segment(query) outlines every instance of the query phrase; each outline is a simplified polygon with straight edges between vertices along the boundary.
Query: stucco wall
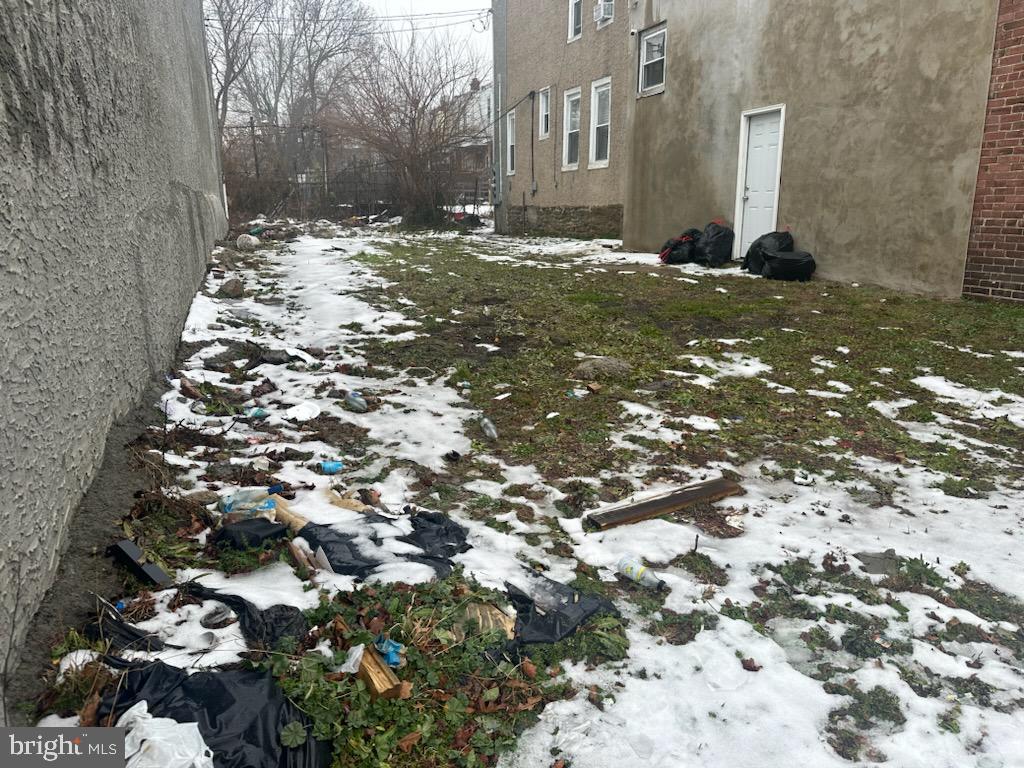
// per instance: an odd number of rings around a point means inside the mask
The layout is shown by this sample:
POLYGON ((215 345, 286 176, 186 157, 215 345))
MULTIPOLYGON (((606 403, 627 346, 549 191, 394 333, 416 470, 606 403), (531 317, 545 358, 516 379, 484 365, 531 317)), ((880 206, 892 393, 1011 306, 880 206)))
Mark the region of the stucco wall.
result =
POLYGON ((111 421, 131 408, 150 378, 161 373, 171 359, 190 301, 202 278, 211 244, 227 228, 221 195, 218 143, 212 115, 200 0, 95 0, 48 2, 5 0, 0 35, 0 428, 0 496, 3 508, 0 544, 0 661, 5 657, 9 626, 21 631, 54 574, 68 518, 96 470, 111 421))
MULTIPOLYGON (((507 176, 503 153, 500 179, 507 206, 518 207, 520 217, 525 198, 526 207, 577 207, 583 217, 587 208, 621 205, 625 180, 626 138, 622 117, 626 100, 632 97, 635 86, 630 54, 627 1, 617 0, 613 21, 599 28, 593 18, 593 0, 583 0, 583 37, 568 43, 568 0, 517 0, 504 4, 507 80, 502 95, 502 113, 530 92, 551 88, 551 130, 549 139, 538 138, 539 101, 526 100, 516 108, 516 144, 518 159, 515 176, 507 176), (610 154, 608 168, 589 168, 592 82, 605 77, 612 77, 610 154), (578 170, 562 171, 564 92, 577 87, 581 89, 580 161, 578 170)), ((503 123, 501 136, 505 137, 507 125, 503 123)))
POLYGON ((640 0, 632 11, 631 26, 642 29, 664 19, 669 29, 667 89, 662 95, 629 101, 631 159, 625 197, 626 247, 652 251, 672 234, 715 218, 734 219, 741 111, 781 103, 787 106, 778 226, 792 227, 799 246, 816 254, 820 276, 882 284, 901 289, 953 296, 960 294, 986 105, 997 0, 931 0, 927 2, 784 0, 640 0))

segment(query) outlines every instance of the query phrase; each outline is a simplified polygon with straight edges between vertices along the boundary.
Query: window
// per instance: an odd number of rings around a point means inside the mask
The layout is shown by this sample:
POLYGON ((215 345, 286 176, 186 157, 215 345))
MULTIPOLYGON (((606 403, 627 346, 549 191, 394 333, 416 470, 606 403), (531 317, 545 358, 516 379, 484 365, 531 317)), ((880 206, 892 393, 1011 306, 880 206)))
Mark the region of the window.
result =
POLYGON ((659 92, 664 88, 666 76, 665 72, 667 32, 666 27, 662 27, 644 32, 641 37, 640 50, 640 62, 639 89, 640 93, 659 92))
POLYGON ((564 93, 563 134, 563 170, 574 170, 578 168, 580 156, 580 129, 581 107, 581 91, 579 87, 564 93))
POLYGON ((507 175, 511 176, 516 174, 516 113, 513 111, 508 113, 507 118, 507 175))
POLYGON ((607 167, 609 163, 610 147, 611 97, 611 78, 605 78, 592 83, 591 102, 590 154, 589 167, 594 168, 600 168, 607 167))
POLYGON ((594 19, 599 29, 609 25, 614 19, 614 0, 597 0, 594 10, 594 19))
POLYGON ((540 140, 547 139, 550 135, 550 88, 545 88, 539 92, 539 117, 538 136, 540 140))
POLYGON ((568 43, 578 39, 582 36, 583 24, 583 0, 569 0, 568 29, 568 43))

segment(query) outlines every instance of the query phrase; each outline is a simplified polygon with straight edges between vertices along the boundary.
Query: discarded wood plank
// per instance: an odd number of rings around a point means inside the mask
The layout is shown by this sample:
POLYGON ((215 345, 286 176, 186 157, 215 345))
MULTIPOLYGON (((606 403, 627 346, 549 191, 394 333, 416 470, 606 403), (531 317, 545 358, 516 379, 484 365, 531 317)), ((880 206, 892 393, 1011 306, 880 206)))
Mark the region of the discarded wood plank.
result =
MULTIPOLYGON (((364 650, 357 677, 365 683, 372 696, 388 699, 400 698, 402 699, 411 697, 411 683, 401 681, 395 674, 372 645, 366 645, 364 650)), ((350 631, 347 625, 340 617, 335 617, 334 621, 335 629, 342 633, 350 631)))
POLYGON ((638 502, 626 502, 613 505, 591 514, 584 519, 587 524, 599 530, 605 530, 654 518, 677 511, 698 503, 711 502, 742 493, 743 489, 739 484, 725 478, 715 479, 668 491, 657 496, 638 502))
POLYGON ((270 497, 275 501, 275 517, 276 521, 289 527, 293 532, 297 533, 310 522, 307 519, 291 511, 287 501, 278 495, 274 495, 270 497))

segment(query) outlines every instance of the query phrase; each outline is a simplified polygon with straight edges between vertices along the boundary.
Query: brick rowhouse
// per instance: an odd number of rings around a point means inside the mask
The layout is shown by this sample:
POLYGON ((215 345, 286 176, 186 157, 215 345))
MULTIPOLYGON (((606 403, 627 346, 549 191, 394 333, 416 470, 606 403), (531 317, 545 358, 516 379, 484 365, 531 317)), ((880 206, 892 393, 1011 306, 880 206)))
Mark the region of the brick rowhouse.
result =
POLYGON ((1024 0, 1001 0, 996 32, 991 81, 964 283, 964 295, 1024 301, 1024 0))

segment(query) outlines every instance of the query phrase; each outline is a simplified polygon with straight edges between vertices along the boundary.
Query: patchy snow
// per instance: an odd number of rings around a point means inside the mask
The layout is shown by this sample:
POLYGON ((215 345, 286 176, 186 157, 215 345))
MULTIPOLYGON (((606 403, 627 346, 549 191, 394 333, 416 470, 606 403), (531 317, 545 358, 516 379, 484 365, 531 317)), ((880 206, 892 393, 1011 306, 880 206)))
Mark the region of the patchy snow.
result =
MULTIPOLYGON (((382 253, 363 235, 320 240, 306 237, 280 251, 266 254, 273 276, 241 271, 248 289, 263 288, 282 303, 197 295, 186 322, 182 340, 207 344, 188 360, 189 376, 227 386, 226 376, 203 371, 202 363, 239 340, 291 351, 302 359, 290 367, 262 365, 254 372, 279 386, 279 392, 250 402, 272 411, 265 424, 283 428, 280 438, 261 433, 261 426, 193 413, 174 379, 161 404, 170 418, 192 428, 218 430, 253 445, 240 462, 283 446, 356 463, 333 478, 315 474, 302 461, 285 461, 277 476, 300 487, 290 508, 310 520, 354 536, 358 550, 381 561, 367 581, 420 583, 435 577, 432 568, 403 558, 420 550, 397 540, 412 528, 399 510, 416 496, 414 464, 443 474, 446 452, 469 453, 495 471, 465 480, 463 491, 527 507, 546 524, 500 515, 508 530, 495 530, 456 505, 449 515, 466 528, 470 549, 452 558, 484 585, 503 590, 506 582, 528 589, 534 577, 531 562, 545 563, 549 578, 570 582, 582 560, 608 579, 622 554, 636 554, 655 564, 669 588, 665 608, 682 613, 698 610, 717 615, 718 625, 680 647, 663 641, 625 604, 631 648, 625 662, 589 668, 570 664, 565 672, 581 692, 549 706, 500 764, 508 768, 546 768, 555 749, 575 766, 761 766, 801 762, 809 766, 847 766, 823 736, 831 712, 851 699, 824 691, 800 636, 817 623, 793 618, 772 619, 762 632, 721 612, 730 606, 751 604, 779 577, 768 568, 802 557, 819 564, 825 556, 893 550, 922 557, 944 578, 960 584, 952 566, 966 560, 975 577, 1020 596, 1019 540, 1024 528, 1020 488, 1000 486, 983 498, 951 498, 938 487, 948 476, 915 463, 847 455, 866 474, 892 489, 881 498, 865 483, 766 462, 671 468, 695 481, 726 474, 739 477, 746 494, 710 506, 740 536, 714 539, 690 523, 657 519, 598 533, 584 531, 583 518, 564 516, 555 504, 566 497, 532 465, 510 465, 471 440, 480 415, 448 381, 450 361, 436 361, 437 370, 359 372, 364 341, 410 339, 422 332, 409 299, 399 299, 400 312, 375 306, 363 292, 388 284, 353 255, 382 253), (330 503, 331 483, 354 483, 356 477, 371 477, 394 516, 372 519, 330 503), (367 456, 345 457, 336 446, 311 438, 309 422, 319 415, 368 432, 367 456), (671 561, 691 551, 699 537, 699 552, 729 575, 726 585, 710 587, 671 561), (333 389, 381 393, 372 411, 354 414, 325 393, 333 389), (568 536, 568 552, 551 553, 548 522, 568 536), (591 684, 612 693, 600 711, 586 697, 591 684), (263 327, 224 324, 242 310, 263 327), (744 670, 739 657, 755 659, 760 671, 744 670), (322 363, 308 352, 315 346, 326 352, 322 363)), ((1013 768, 1024 750, 1019 710, 1004 713, 963 700, 958 734, 942 731, 935 723, 952 702, 915 695, 888 656, 865 663, 849 655, 849 675, 865 690, 879 684, 893 692, 908 723, 899 728, 872 728, 869 739, 896 766, 969 766, 1013 768)), ((913 660, 951 678, 977 677, 997 687, 1008 702, 1024 698, 1020 661, 977 643, 947 644, 944 653, 921 640, 935 620, 983 623, 924 594, 899 593, 908 615, 902 623, 895 608, 840 593, 801 596, 819 611, 833 606, 885 618, 900 637, 913 642, 913 660), (979 671, 965 665, 978 653, 985 663, 979 671)), ((461 238, 478 258, 524 268, 610 270, 633 266, 717 280, 746 276, 738 270, 661 266, 655 254, 623 254, 620 243, 508 238, 471 233, 461 238)), ((670 487, 644 479, 655 454, 646 441, 677 445, 696 440, 719 441, 725 420, 698 413, 676 418, 653 404, 623 399, 607 445, 635 453, 635 465, 599 475, 624 479, 638 501, 670 487)), ((211 631, 199 623, 215 602, 169 608, 174 589, 157 593, 157 614, 137 626, 179 647, 148 655, 192 670, 236 662, 247 648, 236 623, 211 631)), ((355 578, 322 572, 307 582, 285 563, 275 562, 251 573, 232 576, 200 569, 179 571, 178 582, 195 578, 208 587, 245 598, 261 609, 283 603, 305 609, 318 605, 319 592, 358 589, 355 578)), ((757 378, 770 390, 799 397, 798 390, 766 378, 773 368, 758 358, 729 350, 719 355, 681 354, 679 370, 664 371, 690 385, 712 389, 725 377, 757 378)), ((914 378, 912 384, 983 419, 1003 419, 1024 428, 1024 398, 996 390, 982 391, 933 374, 914 378)), ((960 424, 946 417, 928 425, 899 421, 900 411, 917 403, 894 385, 869 405, 920 441, 939 440, 980 454, 994 446, 955 431, 960 424)), ((833 402, 862 393, 837 378, 805 393, 833 402)), ((822 455, 841 455, 843 441, 836 436, 813 444, 822 455)), ((207 463, 190 455, 183 458, 193 481, 207 463)), ((836 638, 847 628, 840 620, 819 625, 836 638)), ((811 360, 824 373, 841 365, 818 355, 811 360)), ((498 404, 513 394, 508 384, 493 397, 498 404)), ((745 339, 718 339, 718 344, 733 348, 745 339)), ((399 239, 380 230, 374 242, 399 239)), ((596 487, 597 477, 577 480, 596 487)))
POLYGON ((935 394, 941 401, 959 404, 980 418, 991 420, 1005 418, 1019 428, 1024 429, 1024 397, 1003 392, 999 390, 981 391, 949 380, 940 376, 926 376, 913 379, 912 383, 935 394))

